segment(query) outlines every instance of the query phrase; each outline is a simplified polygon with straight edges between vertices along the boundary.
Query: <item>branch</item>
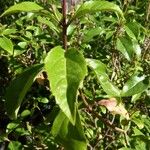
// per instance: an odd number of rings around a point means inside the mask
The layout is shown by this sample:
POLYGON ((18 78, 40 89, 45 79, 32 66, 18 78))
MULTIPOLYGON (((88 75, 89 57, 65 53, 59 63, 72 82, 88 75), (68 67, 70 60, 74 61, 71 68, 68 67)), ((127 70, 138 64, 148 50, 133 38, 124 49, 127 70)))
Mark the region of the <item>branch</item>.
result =
POLYGON ((119 132, 126 134, 126 131, 113 125, 110 121, 104 118, 96 112, 94 111, 92 107, 88 104, 84 95, 81 90, 79 91, 82 99, 85 105, 89 111, 91 113, 100 120, 106 125, 116 131, 119 132))
POLYGON ((62 8, 63 20, 62 25, 63 27, 62 31, 63 29, 62 33, 63 47, 66 51, 67 49, 67 20, 66 22, 67 17, 66 19, 67 13, 67 4, 66 0, 63 0, 62 3, 62 8))

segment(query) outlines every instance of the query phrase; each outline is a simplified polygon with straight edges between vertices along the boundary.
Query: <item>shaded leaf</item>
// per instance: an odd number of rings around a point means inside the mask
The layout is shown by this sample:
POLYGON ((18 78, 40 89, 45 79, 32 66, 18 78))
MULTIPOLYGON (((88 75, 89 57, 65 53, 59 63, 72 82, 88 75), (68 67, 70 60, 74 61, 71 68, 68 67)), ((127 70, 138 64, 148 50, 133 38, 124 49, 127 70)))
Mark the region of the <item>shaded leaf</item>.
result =
POLYGON ((126 59, 130 61, 132 59, 134 52, 133 45, 131 39, 126 36, 121 37, 117 38, 117 44, 116 42, 117 50, 118 50, 123 54, 126 59))
POLYGON ((86 150, 87 148, 87 144, 86 140, 81 123, 78 112, 76 118, 76 122, 74 126, 69 121, 69 120, 63 112, 59 112, 59 113, 56 118, 53 124, 51 132, 55 138, 57 142, 61 143, 64 146, 65 150, 86 150))
POLYGON ((123 87, 121 95, 124 96, 130 96, 141 93, 148 88, 149 84, 149 80, 146 78, 144 77, 146 76, 137 77, 139 76, 132 76, 125 84, 123 87))
POLYGON ((33 82, 36 75, 42 70, 43 66, 43 64, 39 64, 41 65, 35 65, 32 67, 23 72, 19 75, 13 80, 12 81, 8 87, 6 91, 5 97, 5 101, 6 109, 8 116, 12 119, 16 119, 17 117, 18 112, 22 101, 25 95, 29 89, 33 82))
POLYGON ((83 56, 77 51, 73 49, 68 50, 65 54, 64 50, 60 47, 59 46, 54 48, 48 53, 48 54, 45 61, 45 66, 48 76, 49 82, 50 80, 50 85, 52 92, 56 99, 56 101, 61 109, 69 119, 73 124, 75 122, 76 106, 77 91, 79 87, 80 84, 84 78, 87 72, 86 63, 83 56))
POLYGON ((120 96, 120 91, 110 80, 106 72, 106 67, 103 63, 98 60, 92 59, 86 59, 88 65, 95 73, 103 89, 107 94, 111 96, 118 97, 120 96))
POLYGON ((2 18, 2 16, 11 14, 21 12, 29 12, 38 11, 43 9, 43 7, 42 7, 37 4, 33 2, 21 2, 21 3, 14 5, 7 9, 1 16, 2 18))
POLYGON ((130 22, 125 25, 125 30, 128 35, 132 38, 136 40, 137 39, 138 39, 140 32, 140 27, 138 23, 136 22, 130 22))
POLYGON ((103 33, 104 33, 104 29, 103 29, 99 27, 95 28, 94 28, 87 31, 87 33, 85 33, 84 37, 83 42, 88 42, 92 40, 94 36, 99 35, 103 33))
POLYGON ((7 51, 9 54, 13 55, 13 44, 10 39, 9 39, 5 37, 0 37, 0 47, 7 51))

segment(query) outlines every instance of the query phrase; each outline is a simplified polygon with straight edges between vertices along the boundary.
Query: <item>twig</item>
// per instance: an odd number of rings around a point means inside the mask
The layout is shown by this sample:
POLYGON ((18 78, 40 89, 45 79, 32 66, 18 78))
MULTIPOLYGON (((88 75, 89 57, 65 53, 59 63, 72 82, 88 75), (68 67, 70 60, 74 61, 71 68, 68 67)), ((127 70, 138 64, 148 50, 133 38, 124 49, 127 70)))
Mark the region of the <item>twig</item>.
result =
POLYGON ((125 133, 127 132, 122 129, 115 126, 108 120, 104 118, 92 109, 92 107, 88 104, 84 95, 81 90, 79 91, 82 99, 85 105, 89 111, 91 113, 96 117, 101 120, 104 124, 116 131, 118 132, 125 133))

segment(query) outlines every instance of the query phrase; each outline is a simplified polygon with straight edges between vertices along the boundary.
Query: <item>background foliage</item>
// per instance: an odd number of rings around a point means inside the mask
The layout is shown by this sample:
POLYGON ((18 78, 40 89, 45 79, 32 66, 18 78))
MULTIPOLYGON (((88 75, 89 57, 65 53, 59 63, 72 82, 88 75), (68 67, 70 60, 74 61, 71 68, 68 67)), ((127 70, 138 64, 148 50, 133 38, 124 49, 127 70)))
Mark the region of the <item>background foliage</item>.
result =
POLYGON ((129 150, 148 150, 150 146, 150 86, 149 82, 150 74, 150 26, 149 22, 150 18, 150 1, 146 0, 132 0, 90 1, 78 2, 71 5, 68 0, 67 7, 67 24, 64 24, 61 2, 54 0, 31 0, 30 2, 25 0, 1 0, 0 16, 0 112, 0 149, 19 149, 53 149, 84 150, 88 149, 93 150, 110 149, 129 150), (64 44, 65 27, 67 30, 67 50, 63 50, 64 44), (13 4, 15 6, 10 8, 13 4))

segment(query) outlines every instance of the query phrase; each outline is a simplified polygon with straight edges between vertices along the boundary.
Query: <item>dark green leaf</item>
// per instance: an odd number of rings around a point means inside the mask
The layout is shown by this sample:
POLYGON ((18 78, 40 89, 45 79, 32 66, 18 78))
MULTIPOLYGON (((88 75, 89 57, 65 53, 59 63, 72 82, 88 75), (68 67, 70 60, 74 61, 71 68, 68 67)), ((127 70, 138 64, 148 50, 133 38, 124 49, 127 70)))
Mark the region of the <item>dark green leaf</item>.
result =
POLYGON ((103 29, 99 27, 95 28, 94 28, 87 31, 84 36, 83 42, 88 42, 92 40, 94 36, 99 35, 103 33, 104 33, 104 29, 103 29))
POLYGON ((140 27, 138 23, 136 22, 129 22, 131 23, 127 23, 125 26, 125 30, 128 35, 132 38, 136 40, 137 39, 138 39, 140 32, 140 27))
POLYGON ((13 44, 10 39, 9 39, 5 37, 0 37, 0 47, 7 51, 9 54, 13 55, 13 44))
POLYGON ((95 73, 103 89, 108 95, 118 97, 120 96, 120 90, 114 85, 113 84, 110 80, 106 72, 106 67, 103 63, 98 60, 92 59, 86 59, 87 61, 87 63, 89 66, 95 73))
POLYGON ((5 98, 6 110, 8 115, 11 119, 15 119, 17 118, 17 114, 19 110, 21 103, 25 95, 29 89, 33 82, 36 75, 42 70, 43 66, 43 64, 39 64, 41 65, 36 65, 30 68, 23 72, 19 75, 11 82, 6 91, 5 98))
POLYGON ((73 49, 68 50, 65 54, 64 50, 60 47, 56 47, 52 49, 48 54, 45 61, 45 67, 48 74, 48 78, 50 81, 50 85, 52 92, 56 99, 56 101, 62 110, 72 123, 75 123, 76 105, 77 91, 79 87, 80 84, 84 78, 87 72, 86 63, 83 56, 77 51, 73 49))
POLYGON ((1 16, 2 18, 2 16, 11 14, 19 12, 31 12, 38 11, 43 9, 43 7, 42 7, 37 4, 33 2, 23 2, 12 6, 5 11, 1 16))
POLYGON ((121 37, 117 38, 117 50, 118 50, 124 55, 126 59, 130 61, 132 59, 134 52, 133 44, 130 38, 126 36, 121 37))
POLYGON ((57 142, 61 143, 64 146, 65 150, 86 150, 87 148, 87 144, 86 140, 80 120, 78 112, 76 118, 76 122, 74 126, 70 123, 68 118, 67 118, 63 112, 60 112, 56 118, 53 124, 52 129, 51 131, 57 142))
POLYGON ((127 96, 131 96, 142 92, 148 88, 149 84, 149 83, 148 79, 143 76, 139 77, 135 75, 133 76, 127 81, 123 87, 121 95, 125 97, 127 96))

